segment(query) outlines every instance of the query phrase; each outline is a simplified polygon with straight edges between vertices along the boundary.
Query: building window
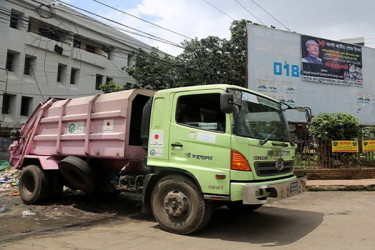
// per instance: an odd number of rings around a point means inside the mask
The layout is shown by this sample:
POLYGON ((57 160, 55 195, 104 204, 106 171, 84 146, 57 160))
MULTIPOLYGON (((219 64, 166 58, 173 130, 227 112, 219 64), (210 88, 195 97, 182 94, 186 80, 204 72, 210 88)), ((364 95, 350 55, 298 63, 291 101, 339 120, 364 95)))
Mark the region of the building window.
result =
POLYGON ((71 32, 50 24, 42 21, 35 18, 30 17, 29 20, 28 31, 50 39, 55 41, 64 42, 68 43, 71 38, 71 32))
POLYGON ((106 83, 110 83, 108 82, 113 81, 113 78, 111 77, 107 77, 106 79, 106 83))
POLYGON ((67 65, 59 64, 58 65, 57 78, 57 82, 64 82, 65 77, 67 68, 67 65))
POLYGON ((10 27, 16 29, 17 29, 21 28, 22 24, 22 19, 23 15, 22 13, 12 9, 11 11, 10 20, 10 27))
POLYGON ((34 98, 30 97, 22 96, 21 104, 21 108, 20 115, 23 116, 28 116, 30 113, 30 111, 32 107, 32 99, 34 98))
POLYGON ((15 106, 14 104, 15 104, 16 97, 15 95, 5 94, 3 95, 2 110, 2 114, 10 114, 11 112, 11 108, 15 106))
POLYGON ((81 41, 80 41, 76 39, 74 39, 73 43, 73 47, 77 48, 81 48, 81 41))
POLYGON ((132 56, 130 55, 128 55, 127 60, 127 66, 131 66, 132 62, 132 56))
POLYGON ((19 53, 14 52, 10 51, 7 52, 6 68, 9 72, 10 71, 14 72, 15 70, 15 68, 17 57, 19 53))
POLYGON ((123 84, 123 89, 126 90, 132 89, 133 88, 133 84, 128 82, 124 85, 123 84))
POLYGON ((26 55, 25 57, 24 74, 27 75, 31 75, 31 73, 34 73, 34 69, 33 67, 35 63, 35 57, 29 56, 31 55, 26 55))
POLYGON ((96 77, 96 82, 95 89, 98 90, 99 90, 99 87, 102 83, 103 79, 103 75, 97 74, 96 77))
POLYGON ((75 68, 71 68, 70 84, 74 84, 72 85, 76 84, 78 77, 79 73, 79 69, 75 68))
POLYGON ((86 44, 86 51, 87 51, 91 53, 95 53, 95 47, 88 44, 86 44))

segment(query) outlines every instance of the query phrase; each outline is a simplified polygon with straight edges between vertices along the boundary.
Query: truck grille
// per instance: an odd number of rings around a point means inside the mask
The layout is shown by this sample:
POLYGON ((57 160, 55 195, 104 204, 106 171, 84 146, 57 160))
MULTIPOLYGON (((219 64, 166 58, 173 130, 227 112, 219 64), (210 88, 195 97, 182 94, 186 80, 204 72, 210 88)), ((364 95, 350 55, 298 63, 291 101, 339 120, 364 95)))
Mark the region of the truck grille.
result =
POLYGON ((254 165, 257 175, 257 176, 261 177, 262 176, 270 176, 284 174, 291 172, 292 172, 293 168, 293 161, 289 161, 287 162, 283 162, 284 167, 283 168, 282 170, 278 170, 275 165, 276 165, 276 162, 255 162, 254 165))

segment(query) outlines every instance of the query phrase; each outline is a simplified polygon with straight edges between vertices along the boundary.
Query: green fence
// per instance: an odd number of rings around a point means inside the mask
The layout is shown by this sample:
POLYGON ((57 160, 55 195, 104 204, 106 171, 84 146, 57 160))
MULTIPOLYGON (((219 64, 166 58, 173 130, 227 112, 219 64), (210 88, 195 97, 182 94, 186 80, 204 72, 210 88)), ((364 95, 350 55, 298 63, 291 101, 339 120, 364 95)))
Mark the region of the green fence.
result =
POLYGON ((363 152, 361 145, 362 145, 362 141, 358 141, 359 152, 332 152, 332 141, 326 141, 308 140, 306 141, 302 141, 298 143, 298 147, 296 151, 295 166, 296 169, 300 168, 317 169, 329 169, 352 168, 375 168, 375 156, 374 152, 363 152))

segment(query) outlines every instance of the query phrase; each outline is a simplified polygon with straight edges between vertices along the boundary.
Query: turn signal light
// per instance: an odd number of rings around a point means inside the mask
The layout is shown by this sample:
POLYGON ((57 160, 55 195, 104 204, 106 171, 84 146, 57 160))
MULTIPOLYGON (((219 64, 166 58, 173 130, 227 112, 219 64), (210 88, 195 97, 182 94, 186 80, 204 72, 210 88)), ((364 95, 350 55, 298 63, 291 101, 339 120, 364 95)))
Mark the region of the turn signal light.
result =
POLYGON ((251 171, 251 168, 248 162, 244 156, 240 153, 238 151, 232 150, 231 155, 231 169, 234 170, 247 171, 251 171))

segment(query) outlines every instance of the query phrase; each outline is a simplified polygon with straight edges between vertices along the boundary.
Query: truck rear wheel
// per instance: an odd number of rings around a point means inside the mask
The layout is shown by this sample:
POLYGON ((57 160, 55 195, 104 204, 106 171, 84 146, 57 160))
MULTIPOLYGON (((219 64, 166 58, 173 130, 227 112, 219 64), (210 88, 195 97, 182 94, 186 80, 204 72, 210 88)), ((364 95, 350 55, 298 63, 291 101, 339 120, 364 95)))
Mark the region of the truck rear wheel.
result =
POLYGON ((164 230, 174 233, 181 234, 190 234, 204 227, 208 222, 212 214, 212 204, 202 198, 204 197, 196 185, 189 179, 185 177, 177 175, 171 175, 163 178, 158 182, 153 190, 151 198, 152 211, 154 216, 164 230))
POLYGON ((72 156, 68 156, 59 162, 58 166, 61 174, 66 181, 73 187, 79 190, 89 193, 93 193, 95 190, 95 174, 93 170, 87 162, 77 157, 72 156))
POLYGON ((48 183, 47 179, 46 174, 41 168, 35 165, 29 165, 24 168, 20 177, 19 186, 19 192, 21 198, 25 204, 39 204, 43 202, 47 198, 48 194, 48 183))

